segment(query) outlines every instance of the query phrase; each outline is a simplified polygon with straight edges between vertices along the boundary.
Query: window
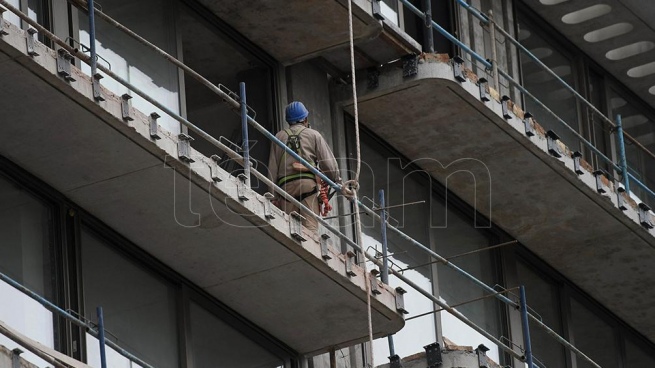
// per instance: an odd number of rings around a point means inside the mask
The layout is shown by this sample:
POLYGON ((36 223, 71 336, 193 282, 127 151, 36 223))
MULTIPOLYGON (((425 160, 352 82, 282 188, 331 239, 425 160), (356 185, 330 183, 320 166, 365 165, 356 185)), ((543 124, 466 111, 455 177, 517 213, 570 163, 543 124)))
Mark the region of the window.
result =
MULTIPOLYGON (((618 361, 620 357, 618 352, 616 334, 613 328, 598 315, 594 313, 581 303, 575 299, 571 299, 571 324, 573 339, 573 344, 580 350, 596 362, 609 367, 619 366, 618 361)), ((581 357, 577 357, 577 368, 590 368, 593 366, 581 357)))
MULTIPOLYGON (((372 202, 379 204, 378 191, 384 188, 387 207, 428 199, 428 189, 426 180, 418 173, 412 173, 412 169, 403 169, 400 161, 395 154, 375 141, 371 136, 362 135, 362 171, 360 179, 360 199, 372 208, 372 202)), ((404 271, 403 275, 427 291, 432 291, 432 278, 431 267, 425 264, 430 262, 429 256, 393 232, 389 230, 387 234, 390 266, 396 270, 412 268, 404 271)), ((400 356, 408 356, 422 351, 422 346, 436 342, 436 327, 434 313, 408 321, 403 329, 395 335, 395 352, 400 356)), ((427 204, 416 204, 411 206, 396 207, 389 209, 389 222, 424 245, 428 246, 428 224, 429 212, 427 204)), ((390 276, 390 284, 393 288, 399 286, 409 292, 404 296, 405 306, 409 313, 406 318, 432 311, 436 308, 431 301, 397 278, 390 276)), ((366 216, 362 216, 362 247, 369 253, 381 252, 381 230, 378 222, 366 216)), ((374 348, 376 365, 386 362, 389 355, 387 338, 377 340, 374 348)))
MULTIPOLYGON (((574 130, 580 132, 578 119, 577 104, 574 95, 564 87, 562 83, 526 55, 520 55, 523 74, 523 84, 526 89, 574 130)), ((538 33, 537 29, 527 26, 527 21, 522 21, 519 25, 519 31, 523 36, 521 43, 544 64, 569 85, 575 87, 576 70, 573 61, 570 57, 559 51, 561 48, 548 41, 538 33)), ((580 149, 580 140, 559 122, 556 118, 541 107, 529 97, 525 96, 525 111, 532 113, 538 123, 547 130, 553 130, 569 148, 575 151, 580 149)))
MULTIPOLYGON (((610 101, 612 116, 621 115, 624 131, 652 152, 655 150, 655 122, 647 109, 642 109, 638 102, 612 88, 610 91, 610 101)), ((651 169, 655 164, 655 160, 629 140, 626 137, 625 142, 626 155, 629 172, 642 183, 651 188, 655 188, 655 171, 651 169)), ((653 198, 632 180, 630 189, 645 202, 651 206, 655 205, 655 198, 653 198)))
POLYGON ((140 358, 156 367, 179 367, 178 338, 176 323, 175 292, 172 286, 129 260, 84 228, 82 229, 81 246, 82 269, 85 315, 89 320, 97 322, 96 307, 101 306, 104 312, 105 327, 109 339, 117 339, 120 346, 140 358))
POLYGON ((18 186, 0 177, 0 237, 2 241, 0 248, 0 271, 35 292, 49 300, 53 300, 53 291, 54 275, 52 238, 50 221, 51 213, 50 209, 18 186))
POLYGON ((276 368, 284 365, 284 361, 255 343, 238 331, 219 319, 207 310, 194 302, 190 302, 191 345, 193 366, 198 368, 211 367, 249 368, 253 367, 264 368, 276 368))
MULTIPOLYGON (((522 261, 517 261, 517 267, 518 279, 520 284, 525 286, 527 303, 534 309, 530 312, 541 318, 542 322, 548 326, 560 335, 562 335, 561 322, 561 317, 557 285, 550 282, 545 279, 538 273, 534 271, 534 267, 522 261)), ((529 326, 533 352, 534 357, 546 367, 566 367, 565 352, 563 346, 531 320, 529 326)))
MULTIPOLYGON (((180 112, 178 76, 177 67, 127 34, 96 17, 96 48, 98 56, 98 64, 106 67, 176 113, 180 112)), ((101 3, 103 12, 170 54, 175 56, 177 51, 176 47, 174 9, 171 0, 144 0, 140 1, 120 0, 105 0, 101 3)), ((128 93, 133 96, 132 105, 146 115, 156 111, 161 117, 158 121, 160 125, 175 135, 180 132, 179 123, 111 78, 105 78, 101 80, 102 85, 118 95, 128 93)), ((87 15, 79 11, 79 41, 83 44, 82 51, 88 50, 89 42, 89 21, 87 15)), ((90 75, 90 67, 82 62, 82 70, 90 75)))

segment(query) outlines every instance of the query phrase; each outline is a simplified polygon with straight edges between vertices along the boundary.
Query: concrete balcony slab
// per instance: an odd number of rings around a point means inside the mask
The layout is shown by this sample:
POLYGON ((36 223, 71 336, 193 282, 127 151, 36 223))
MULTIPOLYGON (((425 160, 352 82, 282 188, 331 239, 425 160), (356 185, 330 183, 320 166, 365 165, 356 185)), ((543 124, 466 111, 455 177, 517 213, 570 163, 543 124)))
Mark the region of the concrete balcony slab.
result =
MULTIPOLYGON (((555 143, 562 157, 557 158, 549 154, 544 130, 536 124, 536 136, 525 136, 522 111, 509 105, 508 119, 503 117, 501 105, 498 101, 481 102, 477 84, 468 79, 461 84, 454 79, 452 64, 429 58, 420 60, 417 75, 404 78, 401 68, 388 66, 379 76, 379 87, 370 89, 363 78, 359 84, 359 115, 361 122, 411 161, 423 169, 544 260, 651 340, 655 342, 655 291, 650 286, 655 280, 655 232, 641 226, 635 202, 622 195, 628 202, 625 212, 617 208, 618 195, 612 183, 603 178, 600 189, 605 193, 599 193, 590 165, 583 163, 581 174, 575 174, 571 152, 560 142, 555 143)), ((351 101, 344 103, 347 110, 353 108, 351 101)))
MULTIPOLYGON (((265 198, 248 189, 244 192, 247 200, 239 198, 236 179, 223 170, 210 172, 211 160, 192 149, 191 155, 196 161, 190 164, 178 159, 178 137, 158 127, 159 140, 150 139, 148 118, 143 112, 132 109, 134 121, 122 121, 120 98, 104 89, 106 101, 96 103, 92 97, 90 78, 73 67, 75 82, 66 82, 56 74, 55 52, 37 42, 38 57, 26 56, 25 32, 11 25, 8 34, 0 39, 0 81, 5 91, 0 97, 3 133, 0 137, 0 154, 26 170, 69 198, 84 210, 108 225, 148 253, 302 355, 317 353, 336 347, 347 346, 368 339, 366 277, 363 268, 354 265, 355 276, 347 276, 344 255, 339 254, 337 241, 329 248, 330 260, 323 260, 319 243, 309 235, 304 243, 296 240, 290 234, 288 216, 275 209, 273 219, 264 216, 265 198), (222 181, 212 180, 217 175, 222 181)), ((398 331, 404 324, 403 316, 395 311, 395 290, 381 285, 382 294, 372 297, 372 314, 374 334, 378 338, 398 331)))

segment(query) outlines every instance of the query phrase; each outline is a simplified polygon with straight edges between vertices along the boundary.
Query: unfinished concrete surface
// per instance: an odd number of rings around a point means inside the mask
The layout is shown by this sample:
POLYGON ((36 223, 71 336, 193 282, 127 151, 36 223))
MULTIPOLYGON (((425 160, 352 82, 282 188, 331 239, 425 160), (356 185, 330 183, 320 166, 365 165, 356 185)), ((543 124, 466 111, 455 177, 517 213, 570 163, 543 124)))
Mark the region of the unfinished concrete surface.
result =
MULTIPOLYGON (((291 64, 321 55, 325 57, 342 71, 349 71, 350 60, 349 47, 348 0, 292 0, 256 1, 252 2, 232 0, 199 0, 198 2, 275 58, 285 64, 291 64)), ((386 20, 380 21, 373 16, 371 0, 352 0, 353 20, 353 38, 357 48, 356 63, 359 68, 377 65, 399 58, 406 54, 420 52, 421 46, 405 35, 397 26, 386 20)))
MULTIPOLYGON (((510 111, 510 120, 503 119, 500 103, 494 100, 484 103, 479 100, 479 87, 469 80, 461 84, 454 81, 452 64, 436 61, 418 63, 418 75, 403 79, 401 68, 391 66, 381 72, 378 88, 368 89, 364 80, 360 80, 359 99, 359 116, 362 123, 480 212, 515 238, 649 339, 655 342, 655 290, 651 286, 655 281, 655 236, 640 225, 634 202, 623 212, 616 207, 617 199, 613 186, 608 182, 603 183, 604 196, 597 192, 595 178, 586 168, 580 176, 573 171, 573 161, 562 145, 562 158, 558 159, 549 155, 543 130, 533 137, 526 137, 522 120, 510 111)), ((346 102, 346 109, 352 109, 352 102, 346 102)))
MULTIPOLYGON (((323 261, 318 243, 313 238, 301 243, 290 236, 288 216, 276 210, 274 220, 264 217, 265 199, 249 189, 245 191, 248 200, 238 200, 236 179, 223 170, 210 174, 210 160, 193 151, 192 156, 196 162, 190 165, 178 159, 178 137, 159 128, 160 141, 150 139, 147 115, 133 109, 134 121, 126 122, 121 119, 120 98, 105 90, 106 101, 97 104, 92 98, 90 79, 74 67, 75 82, 67 83, 56 75, 55 52, 37 43, 38 57, 32 58, 26 55, 25 33, 12 25, 4 29, 10 33, 0 40, 0 80, 5 90, 0 99, 3 133, 0 137, 0 154, 42 180, 146 251, 299 353, 310 354, 332 347, 347 346, 368 339, 365 274, 361 268, 354 266, 355 277, 346 276, 344 256, 330 248, 331 260, 323 261), (211 176, 218 176, 223 181, 215 182, 211 176)), ((380 284, 382 294, 372 298, 374 334, 379 337, 399 331, 405 323, 395 309, 395 291, 380 284)))

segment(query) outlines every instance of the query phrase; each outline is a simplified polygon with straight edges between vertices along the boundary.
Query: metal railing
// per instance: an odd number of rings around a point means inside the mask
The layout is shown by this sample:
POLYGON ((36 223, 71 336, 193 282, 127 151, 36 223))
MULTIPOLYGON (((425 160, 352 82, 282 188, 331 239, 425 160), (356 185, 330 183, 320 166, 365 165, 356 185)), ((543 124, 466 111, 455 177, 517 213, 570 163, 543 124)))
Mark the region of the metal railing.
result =
MULTIPOLYGON (((96 65, 97 69, 143 98, 222 151, 261 181, 267 185, 283 198, 317 219, 326 229, 359 252, 385 272, 390 273, 491 341, 511 356, 525 362, 527 358, 486 331, 430 292, 421 288, 400 272, 388 268, 385 262, 366 252, 354 241, 288 194, 256 169, 251 169, 247 154, 247 135, 248 125, 253 127, 274 143, 283 149, 338 192, 342 190, 341 185, 334 182, 288 147, 247 113, 245 98, 245 85, 241 84, 241 95, 238 100, 235 93, 227 93, 178 60, 100 11, 96 9, 89 12, 90 16, 99 17, 132 37, 181 69, 217 95, 232 108, 241 112, 244 141, 242 156, 189 121, 157 101, 104 66, 96 65)), ((516 308, 520 305, 494 289, 390 224, 373 209, 366 206, 360 200, 355 204, 365 213, 384 224, 387 229, 393 232, 437 261, 457 272, 494 297, 511 307, 516 308)), ((0 0, 0 4, 18 16, 56 44, 83 62, 92 65, 97 56, 93 46, 91 52, 88 56, 71 47, 65 42, 48 30, 19 11, 5 0, 0 0)), ((596 367, 600 366, 547 326, 538 318, 527 311, 527 307, 523 307, 526 316, 567 348, 596 367)), ((464 45, 433 21, 432 26, 485 65, 490 65, 487 61, 464 45)), ((62 316, 73 321, 82 327, 88 327, 85 323, 66 312, 57 310, 56 306, 49 306, 55 308, 62 316)), ((146 363, 142 362, 128 353, 119 351, 123 355, 143 366, 150 367, 146 363)), ((401 1, 414 11, 415 7, 405 0, 401 1)), ((81 6, 79 1, 69 0, 74 6, 81 6)), ((91 38, 92 45, 95 40, 91 38)), ((250 180, 247 176, 246 183, 250 180)))
MULTIPOLYGON (((497 24, 492 16, 488 16, 473 7, 464 0, 455 0, 458 4, 484 25, 499 33, 514 46, 575 97, 576 100, 590 110, 592 114, 598 117, 616 131, 617 137, 617 151, 625 153, 625 144, 626 139, 648 157, 655 160, 655 154, 648 149, 634 137, 619 128, 619 117, 614 121, 608 117, 545 64, 501 26, 497 24)), ((454 37, 433 24, 433 28, 450 40, 461 49, 489 69, 493 69, 526 96, 559 122, 566 129, 576 137, 582 143, 621 175, 621 181, 626 192, 630 193, 630 179, 655 200, 655 192, 629 172, 629 168, 624 157, 618 156, 618 164, 601 152, 597 147, 561 118, 532 94, 519 82, 508 73, 498 67, 495 62, 491 63, 485 58, 477 54, 459 40, 453 41, 454 37)), ((424 13, 406 0, 399 0, 419 17, 425 18, 424 13)), ((496 40, 492 35, 491 43, 495 46, 496 40)), ((495 60, 496 56, 492 55, 491 60, 495 60)))

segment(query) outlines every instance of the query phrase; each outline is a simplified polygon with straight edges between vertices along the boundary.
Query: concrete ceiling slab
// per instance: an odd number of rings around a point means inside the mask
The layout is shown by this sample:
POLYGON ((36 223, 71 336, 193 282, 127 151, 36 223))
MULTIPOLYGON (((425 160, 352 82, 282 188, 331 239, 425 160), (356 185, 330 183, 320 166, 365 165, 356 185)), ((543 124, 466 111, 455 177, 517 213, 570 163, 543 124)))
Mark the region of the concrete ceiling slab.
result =
MULTIPOLYGON (((328 50, 345 46, 349 43, 348 13, 347 2, 340 0, 323 0, 317 1, 295 0, 280 0, 251 2, 234 0, 199 0, 198 2, 222 19, 235 29, 281 62, 289 64, 308 59, 328 50)), ((363 0, 354 0, 353 5, 353 31, 355 40, 364 40, 374 38, 381 30, 381 24, 372 16, 370 2, 363 0)))
POLYGON ((509 122, 502 118, 499 103, 495 101, 486 103, 479 101, 477 86, 470 82, 460 84, 454 81, 452 67, 444 63, 419 63, 419 75, 403 80, 401 70, 388 68, 380 75, 380 87, 371 91, 362 86, 359 95, 359 115, 363 124, 442 183, 552 266, 651 340, 655 342, 655 292, 649 285, 655 281, 655 237, 617 209, 609 198, 601 195, 580 178, 593 178, 589 172, 579 178, 568 166, 570 159, 558 160, 547 153, 543 135, 529 139, 524 136, 522 122, 515 116, 509 122), (460 169, 466 173, 455 174, 460 169))
MULTIPOLYGON (((525 4, 545 20, 553 27, 621 82, 651 106, 655 108, 655 95, 649 93, 649 89, 655 85, 655 75, 638 78, 628 77, 626 73, 629 69, 644 64, 643 59, 634 57, 628 58, 620 62, 613 61, 606 58, 606 53, 619 47, 628 45, 640 41, 646 41, 655 39, 655 30, 652 25, 655 20, 655 12, 649 11, 655 7, 652 3, 636 0, 609 0, 595 1, 589 0, 561 2, 555 5, 544 5, 538 0, 526 0, 525 4), (611 6, 611 12, 602 16, 577 24, 566 24, 562 22, 562 17, 567 14, 587 7, 600 4, 611 6), (584 35, 592 31, 623 22, 631 24, 634 28, 628 33, 602 41, 592 43, 584 40, 584 35)), ((521 41, 525 43, 530 39, 521 41)))
MULTIPOLYGON (((288 218, 278 210, 274 219, 264 218, 264 198, 250 190, 246 191, 247 200, 238 200, 236 179, 223 170, 210 174, 209 159, 192 150, 195 164, 190 165, 178 159, 176 135, 160 130, 161 140, 154 141, 149 136, 147 115, 135 110, 134 120, 127 123, 121 120, 120 98, 105 90, 106 101, 97 104, 92 98, 89 77, 74 69, 77 82, 69 84, 53 74, 55 70, 54 52, 39 44, 40 57, 32 58, 22 55, 3 62, 0 72, 0 83, 12 89, 0 98, 0 108, 3 112, 3 133, 0 137, 0 153, 63 194, 75 203, 185 278, 210 292, 218 300, 255 323, 263 325, 270 334, 300 353, 319 353, 333 346, 343 346, 367 339, 368 328, 362 321, 366 320, 367 279, 362 269, 354 264, 355 276, 346 276, 344 257, 330 246, 331 260, 323 260, 317 238, 298 243, 290 234, 288 218), (327 317, 314 313, 321 304, 339 308, 327 317), (303 320, 302 328, 289 324, 289 320, 303 320), (219 175, 223 181, 212 181, 212 174, 219 175)), ((390 286, 381 286, 382 294, 372 299, 372 311, 376 332, 382 335, 397 332, 404 324, 403 318, 395 309, 395 293, 390 286)), ((25 44, 21 30, 0 39, 0 50, 7 51, 25 44)))

